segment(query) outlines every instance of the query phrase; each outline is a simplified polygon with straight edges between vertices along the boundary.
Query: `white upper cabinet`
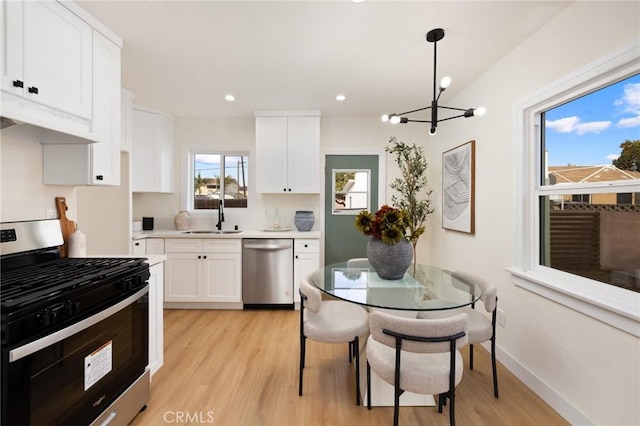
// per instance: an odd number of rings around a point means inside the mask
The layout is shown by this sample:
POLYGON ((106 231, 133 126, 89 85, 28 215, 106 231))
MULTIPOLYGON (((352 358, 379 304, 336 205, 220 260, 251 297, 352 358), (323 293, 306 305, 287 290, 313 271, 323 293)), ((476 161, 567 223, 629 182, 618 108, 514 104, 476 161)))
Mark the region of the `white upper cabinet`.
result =
POLYGON ((320 111, 291 112, 256 112, 256 190, 260 193, 319 193, 320 189, 319 181, 320 111))
POLYGON ((134 106, 132 116, 132 136, 131 159, 132 192, 160 192, 169 193, 174 191, 174 119, 161 112, 134 106))
POLYGON ((59 185, 120 185, 121 98, 121 48, 97 31, 93 32, 93 66, 94 70, 93 85, 93 106, 92 131, 98 138, 100 142, 89 144, 73 144, 67 143, 43 145, 43 183, 59 185))
POLYGON ((134 95, 126 89, 122 89, 121 112, 121 137, 120 150, 126 152, 130 152, 132 141, 132 112, 134 95))
POLYGON ((86 22, 60 3, 52 1, 3 1, 1 5, 2 39, 2 79, 1 83, 3 116, 59 131, 64 131, 81 137, 91 133, 92 107, 92 26, 86 22))

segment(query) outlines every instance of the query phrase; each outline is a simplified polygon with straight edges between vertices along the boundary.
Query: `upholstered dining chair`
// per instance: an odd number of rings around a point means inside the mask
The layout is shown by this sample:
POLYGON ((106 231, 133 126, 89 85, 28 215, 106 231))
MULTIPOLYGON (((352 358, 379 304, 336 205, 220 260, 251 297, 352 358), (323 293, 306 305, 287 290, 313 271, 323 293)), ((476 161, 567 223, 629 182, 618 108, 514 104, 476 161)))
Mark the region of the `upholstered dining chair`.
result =
POLYGON ((302 396, 303 382, 303 370, 305 366, 306 338, 309 338, 316 341, 326 343, 349 343, 349 360, 351 361, 352 353, 355 358, 356 404, 360 406, 360 385, 359 338, 367 333, 369 329, 369 323, 368 312, 360 306, 349 302, 334 300, 323 300, 320 290, 309 283, 309 276, 301 280, 299 290, 302 302, 300 312, 300 353, 299 376, 299 395, 302 396))
POLYGON ((371 368, 384 380, 394 386, 394 426, 397 426, 399 417, 399 399, 404 390, 421 394, 438 394, 438 412, 442 413, 442 407, 449 398, 449 410, 450 424, 455 426, 455 388, 462 379, 463 371, 463 359, 458 349, 467 343, 468 315, 464 313, 451 317, 430 320, 400 317, 380 311, 373 311, 370 315, 370 335, 367 341, 366 351, 367 359, 367 407, 371 410, 371 368))
POLYGON ((499 397, 497 373, 495 348, 496 338, 497 294, 497 289, 487 281, 477 276, 464 272, 456 271, 452 273, 452 277, 463 283, 471 284, 476 284, 481 288, 482 292, 481 298, 485 311, 491 314, 491 320, 484 314, 475 309, 475 303, 468 307, 461 308, 449 311, 422 311, 418 314, 418 318, 440 318, 464 312, 469 315, 469 334, 468 338, 470 346, 469 349, 469 367, 472 371, 474 367, 474 358, 473 345, 488 341, 491 343, 491 356, 493 379, 494 395, 495 399, 499 397))

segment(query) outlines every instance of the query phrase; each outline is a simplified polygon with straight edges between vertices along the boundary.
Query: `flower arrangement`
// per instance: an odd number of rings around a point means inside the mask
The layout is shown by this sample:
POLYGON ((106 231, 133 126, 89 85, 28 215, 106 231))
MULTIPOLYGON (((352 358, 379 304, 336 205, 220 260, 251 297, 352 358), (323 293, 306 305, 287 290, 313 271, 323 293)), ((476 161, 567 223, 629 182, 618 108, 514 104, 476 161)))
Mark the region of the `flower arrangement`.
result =
POLYGON ((382 240, 385 244, 392 245, 399 243, 406 235, 406 231, 409 224, 409 218, 406 211, 392 207, 384 204, 374 215, 366 210, 361 211, 356 217, 355 222, 357 229, 367 236, 382 240))

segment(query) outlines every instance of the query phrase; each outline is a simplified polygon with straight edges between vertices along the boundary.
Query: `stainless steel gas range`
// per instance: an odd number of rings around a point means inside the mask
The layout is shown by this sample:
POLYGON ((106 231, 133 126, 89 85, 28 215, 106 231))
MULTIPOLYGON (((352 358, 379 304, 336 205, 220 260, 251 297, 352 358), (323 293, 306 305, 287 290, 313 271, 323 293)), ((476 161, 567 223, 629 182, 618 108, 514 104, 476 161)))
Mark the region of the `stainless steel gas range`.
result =
POLYGON ((1 407, 1 425, 41 425, 128 424, 137 413, 146 407, 149 393, 148 348, 148 288, 149 268, 142 258, 61 258, 58 248, 63 241, 58 220, 3 222, 0 227, 1 242, 0 313, 2 368, 1 407))

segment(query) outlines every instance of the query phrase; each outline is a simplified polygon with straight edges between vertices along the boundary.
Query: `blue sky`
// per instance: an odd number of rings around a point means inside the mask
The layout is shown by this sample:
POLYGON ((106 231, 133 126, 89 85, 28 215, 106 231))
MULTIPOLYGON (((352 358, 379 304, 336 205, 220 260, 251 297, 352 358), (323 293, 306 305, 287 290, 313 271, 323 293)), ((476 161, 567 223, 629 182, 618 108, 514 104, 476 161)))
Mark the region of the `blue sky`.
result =
POLYGON ((599 165, 610 164, 621 153, 620 144, 626 140, 640 139, 640 73, 615 84, 546 112, 546 146, 549 166, 558 166, 570 164, 579 165, 599 165))

